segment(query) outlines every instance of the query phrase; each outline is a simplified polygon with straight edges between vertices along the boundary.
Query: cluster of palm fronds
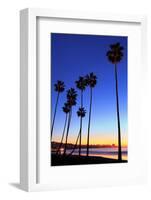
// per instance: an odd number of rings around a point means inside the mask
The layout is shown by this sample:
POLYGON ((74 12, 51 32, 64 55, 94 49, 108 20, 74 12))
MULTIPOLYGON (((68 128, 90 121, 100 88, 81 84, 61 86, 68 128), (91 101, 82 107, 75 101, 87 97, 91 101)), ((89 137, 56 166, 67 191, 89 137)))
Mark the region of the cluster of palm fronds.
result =
MULTIPOLYGON (((82 130, 82 120, 85 116, 86 114, 86 110, 83 105, 83 93, 87 86, 88 87, 90 88, 90 99, 89 118, 88 126, 87 145, 87 155, 89 155, 89 145, 90 125, 91 117, 92 97, 92 90, 95 86, 97 82, 97 78, 95 74, 93 73, 91 73, 83 77, 81 75, 77 81, 75 81, 75 83, 78 90, 79 88, 81 95, 80 93, 81 104, 77 111, 77 115, 80 119, 80 127, 76 142, 75 141, 75 146, 71 154, 73 153, 77 145, 77 144, 79 140, 79 155, 81 155, 81 148, 82 130)), ((63 143, 64 136, 65 138, 64 154, 66 154, 66 152, 68 140, 69 133, 71 120, 72 114, 72 107, 76 105, 77 101, 77 91, 73 88, 71 88, 67 90, 66 97, 66 101, 63 106, 62 109, 65 114, 65 121, 62 136, 59 147, 57 151, 57 153, 59 152, 63 143), (65 132, 66 130, 66 134, 65 136, 65 132)), ((57 108, 59 96, 65 89, 65 85, 64 82, 60 81, 56 81, 58 82, 54 85, 55 87, 55 91, 58 93, 56 103, 53 119, 52 124, 51 133, 51 135, 52 137, 54 125, 57 108)))
MULTIPOLYGON (((75 144, 74 148, 71 152, 70 154, 72 154, 77 146, 77 145, 79 141, 79 155, 81 155, 81 149, 82 129, 82 119, 85 117, 86 113, 86 109, 84 108, 83 101, 83 93, 86 88, 89 87, 90 91, 90 98, 89 115, 88 122, 87 143, 87 156, 89 156, 89 150, 90 130, 91 120, 92 100, 92 95, 93 89, 97 83, 97 78, 96 76, 93 72, 83 77, 81 75, 77 81, 75 81, 75 83, 78 90, 79 88, 81 95, 80 93, 81 104, 78 110, 77 111, 77 115, 80 119, 80 127, 78 135, 75 144)), ((118 159, 122 161, 121 150, 121 138, 120 123, 119 108, 118 89, 117 68, 117 63, 120 62, 123 56, 123 47, 121 47, 119 43, 115 43, 117 44, 110 45, 110 49, 107 53, 106 55, 111 63, 114 64, 115 68, 115 75, 116 95, 116 102, 117 114, 118 134, 118 159)), ((65 121, 62 136, 59 147, 57 151, 57 153, 59 152, 63 143, 64 136, 65 138, 64 155, 66 155, 67 146, 69 133, 72 114, 72 107, 76 105, 77 99, 77 91, 73 88, 69 88, 71 89, 67 90, 66 97, 66 101, 63 106, 62 109, 65 114, 65 121), (65 133, 66 130, 66 135, 65 133)), ((54 86, 57 93, 57 98, 52 123, 51 132, 51 136, 52 138, 56 114, 58 102, 60 94, 61 93, 65 90, 65 86, 64 82, 60 81, 57 81, 57 82, 54 86)))

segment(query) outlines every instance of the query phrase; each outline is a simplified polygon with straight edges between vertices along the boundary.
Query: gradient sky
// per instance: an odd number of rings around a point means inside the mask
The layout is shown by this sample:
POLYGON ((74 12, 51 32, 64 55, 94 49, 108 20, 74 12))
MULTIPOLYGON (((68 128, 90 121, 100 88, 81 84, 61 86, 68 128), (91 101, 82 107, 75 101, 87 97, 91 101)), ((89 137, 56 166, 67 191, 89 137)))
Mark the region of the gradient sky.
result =
MULTIPOLYGON (((52 104, 51 106, 53 115, 57 94, 54 90, 54 85, 58 79, 65 82, 66 90, 73 86, 77 91, 80 98, 80 90, 76 89, 75 83, 79 76, 83 76, 91 72, 95 73, 98 79, 97 85, 93 90, 93 96, 91 124, 90 139, 90 144, 117 144, 117 126, 116 103, 115 88, 114 65, 109 62, 106 56, 106 53, 109 49, 109 45, 119 42, 124 48, 124 56, 122 60, 118 65, 119 106, 120 106, 121 131, 122 135, 122 144, 127 145, 127 82, 127 37, 111 36, 69 34, 51 33, 50 37, 51 53, 51 86, 52 90, 51 94, 52 104)), ((66 91, 60 94, 60 96, 56 118, 53 136, 53 140, 59 141, 61 137, 64 125, 65 115, 62 111, 62 107, 66 99, 66 91)), ((77 105, 73 107, 73 112, 69 136, 69 141, 74 143, 79 131, 80 121, 76 113, 80 105, 80 99, 78 97, 77 105)), ((88 87, 84 92, 84 100, 83 104, 87 111, 86 117, 83 120, 83 124, 82 143, 86 143, 88 121, 89 99, 90 91, 88 87)))

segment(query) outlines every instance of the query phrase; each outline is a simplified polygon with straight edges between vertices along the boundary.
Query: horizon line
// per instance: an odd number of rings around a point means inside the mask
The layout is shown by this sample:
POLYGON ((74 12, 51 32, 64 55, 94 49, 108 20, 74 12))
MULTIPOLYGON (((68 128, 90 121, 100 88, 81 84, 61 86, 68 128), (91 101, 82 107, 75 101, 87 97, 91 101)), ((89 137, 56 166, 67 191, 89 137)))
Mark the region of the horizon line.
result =
MULTIPOLYGON (((114 143, 110 144, 89 144, 89 146, 107 146, 114 147, 118 147, 118 145, 114 143)), ((54 141, 49 141, 52 143, 59 143, 60 145, 60 142, 54 141)), ((128 147, 128 143, 127 145, 123 145, 121 146, 127 148, 128 147)), ((69 145, 75 145, 75 143, 67 143, 69 145)), ((84 144, 80 144, 84 146, 88 145, 85 143, 84 144)), ((61 143, 64 144, 65 144, 65 143, 61 143)), ((77 146, 79 145, 78 143, 77 146)))

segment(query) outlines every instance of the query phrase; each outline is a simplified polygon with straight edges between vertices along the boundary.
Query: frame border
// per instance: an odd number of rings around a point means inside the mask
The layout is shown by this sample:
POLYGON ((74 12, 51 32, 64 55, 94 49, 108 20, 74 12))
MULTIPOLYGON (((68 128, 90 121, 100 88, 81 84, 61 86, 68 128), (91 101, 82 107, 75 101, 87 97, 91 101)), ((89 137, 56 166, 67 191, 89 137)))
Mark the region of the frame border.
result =
POLYGON ((57 10, 42 9, 32 8, 28 8, 20 11, 20 186, 22 190, 29 191, 33 191, 48 190, 52 189, 52 185, 46 184, 41 184, 37 183, 38 164, 37 159, 37 154, 38 150, 37 145, 37 124, 36 126, 37 118, 37 84, 36 55, 36 21, 37 17, 54 18, 77 20, 102 21, 125 23, 137 23, 141 24, 141 33, 142 41, 141 39, 142 51, 142 66, 146 66, 147 54, 146 56, 147 44, 147 17, 141 15, 137 16, 133 15, 121 15, 103 14, 97 13, 81 12, 57 10))

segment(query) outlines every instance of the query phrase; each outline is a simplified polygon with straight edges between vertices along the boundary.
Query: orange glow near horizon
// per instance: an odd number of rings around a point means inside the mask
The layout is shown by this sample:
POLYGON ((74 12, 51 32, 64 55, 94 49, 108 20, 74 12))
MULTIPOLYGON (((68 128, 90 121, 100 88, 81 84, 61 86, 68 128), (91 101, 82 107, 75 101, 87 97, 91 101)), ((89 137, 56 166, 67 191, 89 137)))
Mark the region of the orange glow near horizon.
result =
MULTIPOLYGON (((93 138, 91 135, 90 140, 90 145, 111 145, 113 144, 117 146, 118 145, 118 141, 117 137, 113 136, 114 137, 108 136, 108 137, 105 135, 101 135, 99 136, 98 134, 96 135, 93 134, 93 138)), ((125 136, 122 136, 121 140, 122 144, 122 147, 127 147, 128 145, 128 140, 127 136, 123 135, 125 136)), ((68 144, 69 143, 75 144, 76 138, 75 136, 70 136, 68 140, 68 144)), ((87 143, 87 136, 84 135, 82 138, 82 145, 88 144, 87 143)), ((60 142, 60 138, 59 136, 54 138, 53 137, 53 141, 58 142, 60 142)))

